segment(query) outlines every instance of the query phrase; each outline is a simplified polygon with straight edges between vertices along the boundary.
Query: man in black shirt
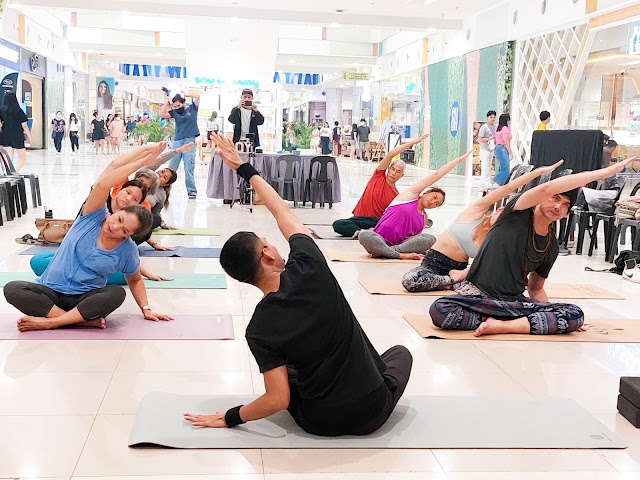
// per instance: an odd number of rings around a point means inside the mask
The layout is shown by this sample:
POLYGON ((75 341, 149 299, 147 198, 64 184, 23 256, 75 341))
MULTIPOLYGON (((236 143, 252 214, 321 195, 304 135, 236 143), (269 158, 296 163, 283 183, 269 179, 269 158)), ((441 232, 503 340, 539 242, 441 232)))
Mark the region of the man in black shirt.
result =
POLYGON ((529 190, 510 202, 487 235, 473 263, 462 289, 466 295, 455 295, 438 299, 429 309, 433 324, 443 329, 474 330, 476 336, 501 333, 546 334, 566 333, 580 330, 584 322, 584 314, 580 308, 571 304, 549 303, 544 284, 557 257, 559 249, 553 226, 555 222, 566 216, 577 196, 577 188, 596 180, 610 177, 622 171, 627 164, 636 159, 631 158, 603 169, 560 177, 529 190), (530 298, 523 296, 526 287, 530 298))
POLYGON ((275 247, 252 232, 237 232, 225 244, 221 252, 221 263, 226 272, 235 279, 256 286, 265 295, 256 308, 246 332, 246 339, 264 377, 266 394, 249 404, 207 416, 186 414, 185 418, 196 426, 211 427, 232 427, 238 424, 267 417, 286 408, 299 426, 309 433, 328 436, 369 434, 381 427, 391 414, 407 385, 412 364, 411 353, 404 346, 395 346, 380 356, 368 340, 319 248, 311 238, 309 230, 292 214, 284 202, 267 182, 260 177, 250 164, 243 163, 231 142, 212 133, 212 137, 225 163, 249 183, 275 218, 282 233, 290 243, 290 255, 286 264, 275 247))

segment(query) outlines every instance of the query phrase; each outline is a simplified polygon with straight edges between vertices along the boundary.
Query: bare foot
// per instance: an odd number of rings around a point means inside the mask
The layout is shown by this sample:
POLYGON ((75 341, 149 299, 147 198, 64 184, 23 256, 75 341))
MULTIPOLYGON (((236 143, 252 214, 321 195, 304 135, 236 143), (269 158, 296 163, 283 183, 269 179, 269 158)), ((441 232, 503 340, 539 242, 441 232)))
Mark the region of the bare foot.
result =
POLYGON ((402 260, 420 260, 423 258, 417 253, 401 253, 399 258, 402 260))
POLYGON ((459 283, 465 279, 468 271, 467 269, 463 270, 452 270, 449 272, 449 276, 454 284, 459 283))
POLYGON ((505 321, 499 320, 492 317, 487 317, 479 327, 474 331, 474 336, 478 337, 478 336, 495 334, 506 333, 511 333, 507 327, 507 322, 505 321))
POLYGON ((351 238, 354 239, 358 239, 360 231, 361 230, 357 230, 352 236, 351 238))
POLYGON ((73 326, 77 327, 88 328, 92 328, 105 329, 106 327, 106 322, 104 318, 100 318, 94 320, 82 322, 75 325, 73 326))
POLYGON ((56 328, 58 326, 56 318, 49 318, 26 316, 22 316, 17 322, 17 326, 18 330, 22 332, 26 331, 39 330, 44 330, 56 328))

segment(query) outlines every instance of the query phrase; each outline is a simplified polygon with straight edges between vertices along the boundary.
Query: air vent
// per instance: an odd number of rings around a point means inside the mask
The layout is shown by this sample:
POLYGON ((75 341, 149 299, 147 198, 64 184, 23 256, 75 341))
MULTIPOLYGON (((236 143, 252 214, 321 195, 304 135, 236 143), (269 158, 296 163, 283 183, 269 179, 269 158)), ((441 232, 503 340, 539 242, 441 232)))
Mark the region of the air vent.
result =
POLYGON ((541 7, 541 13, 544 15, 546 13, 547 7, 547 0, 542 0, 541 7))
POLYGON ((470 40, 471 35, 471 31, 470 28, 468 28, 466 34, 466 39, 469 40, 470 40))
POLYGON ((518 11, 517 9, 513 11, 512 21, 513 25, 517 24, 518 18, 518 11))

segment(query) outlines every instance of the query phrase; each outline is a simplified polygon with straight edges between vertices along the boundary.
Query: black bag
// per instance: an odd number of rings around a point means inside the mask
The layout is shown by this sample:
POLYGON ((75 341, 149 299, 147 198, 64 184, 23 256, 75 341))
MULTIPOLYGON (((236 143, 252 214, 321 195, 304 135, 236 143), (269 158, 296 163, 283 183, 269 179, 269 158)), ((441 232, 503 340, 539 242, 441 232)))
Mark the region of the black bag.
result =
POLYGON ((585 271, 598 272, 606 272, 615 273, 621 276, 625 268, 626 262, 628 260, 635 260, 640 264, 640 251, 625 250, 620 252, 620 253, 614 262, 615 266, 609 269, 599 270, 595 270, 589 267, 585 267, 585 271))

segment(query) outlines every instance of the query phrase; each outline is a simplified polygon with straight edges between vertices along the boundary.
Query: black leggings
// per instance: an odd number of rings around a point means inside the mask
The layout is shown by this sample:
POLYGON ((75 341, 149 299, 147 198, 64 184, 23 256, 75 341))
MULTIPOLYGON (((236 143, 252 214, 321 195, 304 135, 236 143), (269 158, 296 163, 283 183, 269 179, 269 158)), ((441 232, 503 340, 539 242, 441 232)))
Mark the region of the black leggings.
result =
POLYGON ((362 398, 349 402, 345 401, 338 406, 328 406, 320 402, 314 403, 301 399, 297 388, 297 372, 288 366, 290 390, 290 402, 288 410, 298 425, 309 433, 324 436, 357 435, 367 435, 376 431, 387 421, 404 392, 408 383, 412 366, 412 355, 405 346, 394 346, 380 356, 388 368, 383 374, 384 382, 376 389, 362 398))
POLYGON ((422 292, 440 290, 446 289, 454 284, 448 273, 452 270, 463 270, 468 266, 468 262, 458 262, 443 254, 433 250, 429 250, 422 262, 421 265, 411 270, 404 275, 402 279, 402 285, 410 292, 422 292))
POLYGON ((30 282, 20 281, 12 281, 4 286, 4 294, 7 302, 26 315, 37 317, 46 317, 54 305, 67 312, 76 307, 83 319, 87 321, 105 317, 114 311, 124 302, 126 294, 122 286, 110 285, 81 294, 71 295, 61 293, 42 285, 30 282))
POLYGON ((79 137, 77 132, 69 132, 69 136, 72 150, 73 151, 79 150, 79 137))

